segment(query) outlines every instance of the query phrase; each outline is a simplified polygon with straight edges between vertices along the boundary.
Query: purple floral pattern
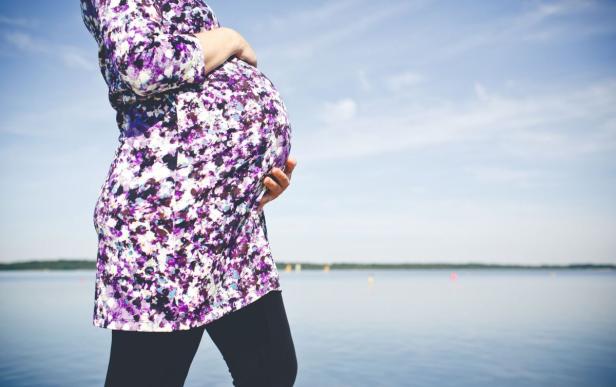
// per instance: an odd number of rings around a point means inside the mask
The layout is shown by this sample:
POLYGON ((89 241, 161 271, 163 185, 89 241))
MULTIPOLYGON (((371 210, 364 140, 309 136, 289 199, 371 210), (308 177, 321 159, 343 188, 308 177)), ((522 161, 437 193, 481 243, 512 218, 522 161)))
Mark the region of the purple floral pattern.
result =
POLYGON ((291 147, 291 129, 286 108, 277 89, 259 69, 234 56, 206 75, 202 45, 192 33, 221 26, 211 7, 201 0, 80 0, 83 21, 98 45, 99 67, 109 90, 109 102, 115 110, 119 132, 119 144, 94 208, 93 219, 98 241, 93 324, 98 327, 119 330, 168 332, 201 326, 252 303, 270 291, 281 290, 278 273, 268 241, 264 211, 258 209, 258 201, 265 192, 263 180, 274 166, 283 168, 291 147))

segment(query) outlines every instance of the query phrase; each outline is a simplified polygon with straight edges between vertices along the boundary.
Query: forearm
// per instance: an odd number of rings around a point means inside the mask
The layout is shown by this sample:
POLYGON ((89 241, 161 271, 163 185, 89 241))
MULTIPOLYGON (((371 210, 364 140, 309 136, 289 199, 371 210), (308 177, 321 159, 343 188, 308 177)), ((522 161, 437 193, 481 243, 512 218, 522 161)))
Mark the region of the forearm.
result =
POLYGON ((223 27, 202 31, 194 34, 198 39, 204 55, 204 60, 206 69, 206 73, 209 73, 227 60, 231 56, 235 55, 240 49, 240 38, 238 33, 232 29, 224 27, 223 27))
POLYGON ((98 12, 100 19, 101 41, 120 77, 137 95, 146 97, 188 85, 202 84, 206 79, 206 75, 225 61, 231 56, 241 52, 244 44, 241 35, 233 29, 223 27, 192 34, 185 33, 181 34, 167 32, 164 27, 162 15, 151 0, 122 0, 122 6, 113 6, 107 1, 100 2, 98 12))

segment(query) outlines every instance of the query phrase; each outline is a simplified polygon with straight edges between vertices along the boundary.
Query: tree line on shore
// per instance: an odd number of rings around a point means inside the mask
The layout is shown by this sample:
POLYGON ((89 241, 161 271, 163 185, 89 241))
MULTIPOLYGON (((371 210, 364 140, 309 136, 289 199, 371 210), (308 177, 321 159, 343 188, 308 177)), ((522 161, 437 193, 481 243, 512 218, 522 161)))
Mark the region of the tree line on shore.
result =
MULTIPOLYGON (((276 262, 277 269, 281 270, 289 265, 299 266, 303 269, 310 270, 323 270, 325 267, 327 270, 348 269, 449 269, 453 270, 468 269, 547 269, 551 270, 568 269, 616 269, 616 265, 612 264, 579 263, 575 264, 564 264, 560 265, 552 264, 540 264, 536 265, 514 264, 476 263, 472 262, 466 263, 370 263, 328 262, 324 263, 304 262, 276 262)), ((94 270, 96 267, 96 261, 92 260, 79 260, 60 259, 56 260, 35 260, 18 262, 0 263, 0 271, 21 270, 94 270)))

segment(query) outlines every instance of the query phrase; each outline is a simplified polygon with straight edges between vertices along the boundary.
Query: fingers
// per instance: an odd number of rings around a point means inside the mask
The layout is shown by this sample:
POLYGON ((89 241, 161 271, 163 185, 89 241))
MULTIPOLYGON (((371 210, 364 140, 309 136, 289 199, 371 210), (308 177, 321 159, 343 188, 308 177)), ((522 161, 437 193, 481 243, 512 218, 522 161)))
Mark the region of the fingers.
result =
POLYGON ((290 177, 283 171, 279 168, 276 167, 272 169, 271 176, 275 177, 276 181, 283 189, 283 190, 287 188, 289 186, 290 182, 290 177))
POLYGON ((285 164, 286 170, 286 172, 289 178, 290 178, 292 173, 294 169, 297 164, 297 160, 296 159, 292 157, 288 157, 288 158, 285 164))
POLYGON ((273 200, 279 196, 290 184, 292 173, 297 164, 297 160, 290 156, 285 163, 285 171, 275 166, 269 176, 264 177, 263 184, 267 189, 266 193, 262 196, 258 206, 258 210, 262 210, 265 204, 273 200), (271 176, 275 178, 274 180, 271 176))
MULTIPOLYGON (((268 176, 264 178, 264 184, 268 190, 268 193, 275 197, 279 196, 286 187, 278 183, 273 179, 268 176)), ((286 174, 285 177, 286 179, 286 174)), ((288 182, 287 185, 288 187, 288 182)))
POLYGON ((271 201, 278 197, 288 186, 290 182, 287 176, 279 169, 276 171, 272 171, 272 174, 276 175, 276 177, 282 181, 282 184, 277 183, 275 180, 268 176, 264 178, 263 183, 267 189, 266 193, 262 196, 257 209, 261 210, 267 202, 271 201))

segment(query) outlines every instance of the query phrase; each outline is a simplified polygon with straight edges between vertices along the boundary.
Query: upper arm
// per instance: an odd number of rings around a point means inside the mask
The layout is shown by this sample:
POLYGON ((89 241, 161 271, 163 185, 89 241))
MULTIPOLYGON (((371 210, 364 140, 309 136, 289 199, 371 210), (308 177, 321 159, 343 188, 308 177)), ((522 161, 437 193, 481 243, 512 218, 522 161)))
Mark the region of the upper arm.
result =
POLYGON ((110 58, 121 78, 137 95, 146 96, 176 88, 186 84, 201 83, 205 81, 206 71, 203 50, 197 37, 191 34, 170 34, 165 32, 162 17, 154 0, 103 0, 100 12, 101 37, 110 58))

